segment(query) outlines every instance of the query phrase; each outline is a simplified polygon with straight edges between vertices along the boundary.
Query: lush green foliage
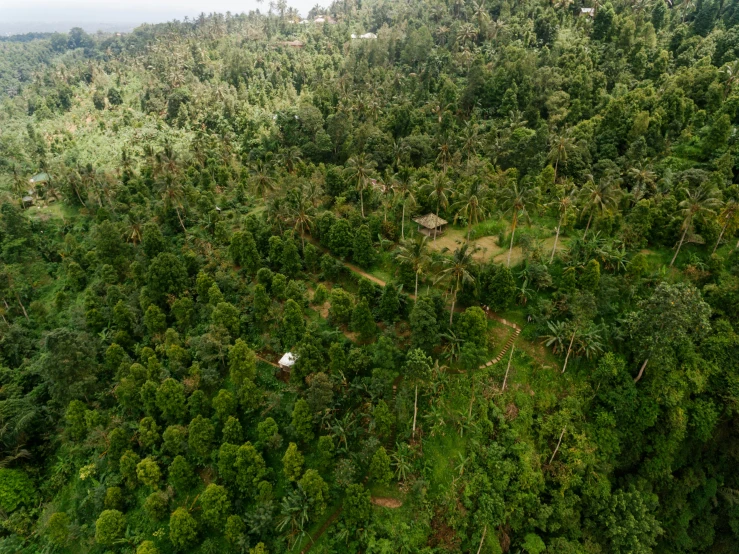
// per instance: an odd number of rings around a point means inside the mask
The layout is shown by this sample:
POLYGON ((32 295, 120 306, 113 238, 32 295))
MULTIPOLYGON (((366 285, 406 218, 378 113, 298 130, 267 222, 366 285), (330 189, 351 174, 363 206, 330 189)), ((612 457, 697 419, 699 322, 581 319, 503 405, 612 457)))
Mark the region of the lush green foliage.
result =
POLYGON ((313 9, 306 24, 281 1, 265 13, 215 15, 139 29, 118 37, 82 33, 0 38, 0 552, 179 552, 343 552, 714 553, 739 551, 739 369, 739 142, 739 9, 736 2, 663 0, 593 2, 594 14, 580 11, 588 3, 494 0, 348 0, 313 9), (419 233, 414 220, 431 213, 450 222, 444 232, 419 233), (288 350, 297 358, 293 367, 278 371, 275 365, 288 350))

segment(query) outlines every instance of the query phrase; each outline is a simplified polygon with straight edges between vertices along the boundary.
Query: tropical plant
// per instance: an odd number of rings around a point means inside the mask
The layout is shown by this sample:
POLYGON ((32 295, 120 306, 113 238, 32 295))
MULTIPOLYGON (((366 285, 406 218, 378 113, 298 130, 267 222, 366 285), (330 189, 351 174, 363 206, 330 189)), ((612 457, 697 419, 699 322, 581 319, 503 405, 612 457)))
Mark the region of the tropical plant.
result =
POLYGON ((507 258, 507 266, 510 267, 511 256, 516 228, 520 218, 523 217, 530 219, 528 210, 535 206, 537 193, 535 189, 526 186, 514 181, 502 190, 500 195, 501 209, 506 213, 510 213, 511 217, 511 236, 509 250, 507 258))
POLYGON ((412 240, 403 241, 399 247, 395 258, 401 263, 404 263, 410 266, 414 271, 415 279, 414 298, 417 299, 418 295, 418 287, 419 277, 431 261, 428 253, 427 238, 425 235, 419 234, 412 240))
POLYGON ((377 164, 374 160, 368 159, 364 152, 350 158, 347 162, 345 172, 347 177, 354 182, 356 190, 359 192, 360 198, 361 213, 363 218, 365 217, 364 208, 364 191, 368 188, 372 174, 377 164))
POLYGON ((690 189, 686 187, 682 189, 685 199, 680 202, 678 206, 683 219, 681 227, 683 232, 679 241, 674 255, 670 262, 669 266, 672 267, 680 251, 688 231, 692 229, 693 221, 696 216, 706 214, 715 215, 715 211, 721 207, 722 203, 720 197, 721 193, 711 182, 705 182, 695 189, 690 189))

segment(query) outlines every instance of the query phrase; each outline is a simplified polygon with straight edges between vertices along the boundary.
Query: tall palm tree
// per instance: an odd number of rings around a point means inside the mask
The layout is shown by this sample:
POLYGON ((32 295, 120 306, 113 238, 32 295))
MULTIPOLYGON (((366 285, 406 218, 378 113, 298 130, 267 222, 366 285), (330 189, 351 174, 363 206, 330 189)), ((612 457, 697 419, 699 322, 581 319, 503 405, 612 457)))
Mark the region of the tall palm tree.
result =
POLYGON ((734 60, 734 61, 727 63, 722 67, 722 71, 726 76, 726 80, 724 92, 724 98, 726 98, 731 91, 734 85, 739 78, 739 60, 734 60))
POLYGON ((569 152, 571 152, 575 145, 574 140, 565 132, 556 137, 553 138, 548 156, 550 162, 554 161, 554 181, 556 184, 558 169, 559 162, 566 162, 569 152))
POLYGON ((587 175, 588 180, 581 190, 581 194, 583 198, 583 206, 581 215, 588 212, 589 216, 584 235, 587 235, 593 216, 596 211, 601 215, 612 209, 616 208, 621 194, 621 190, 618 186, 618 182, 610 178, 605 178, 596 183, 592 175, 587 175))
POLYGON ((479 33, 486 36, 487 34, 488 25, 490 21, 490 16, 485 6, 485 1, 481 0, 479 3, 475 0, 473 0, 473 14, 478 24, 479 33))
POLYGON ((276 182, 273 176, 272 168, 267 161, 259 159, 252 163, 249 167, 249 182, 254 194, 258 197, 262 198, 266 197, 269 193, 274 191, 276 187, 276 182))
POLYGON ((446 140, 440 144, 438 149, 439 153, 436 159, 437 162, 441 168, 443 173, 446 174, 447 171, 452 159, 449 144, 446 140))
POLYGON ((360 195, 361 216, 365 217, 363 205, 363 194, 369 184, 371 176, 376 165, 373 160, 367 159, 366 154, 362 153, 361 154, 353 156, 346 163, 345 173, 350 180, 354 181, 355 186, 360 195))
MULTIPOLYGON (((443 207, 445 210, 449 205, 449 199, 453 190, 451 181, 447 179, 445 175, 437 175, 432 182, 424 185, 424 189, 428 191, 428 197, 436 202, 436 215, 438 221, 440 209, 443 207)), ((437 235, 437 230, 435 227, 434 232, 433 239, 435 242, 437 235)))
MULTIPOLYGON (((383 206, 383 221, 387 223, 387 212, 392 206, 392 202, 395 192, 392 185, 388 183, 385 177, 380 176, 376 178, 376 185, 381 197, 381 202, 383 206)), ((389 167, 387 172, 389 174, 389 167)))
POLYGON ((181 171, 181 166, 177 158, 176 153, 170 142, 166 142, 162 151, 156 153, 154 157, 154 175, 157 179, 157 183, 161 193, 165 209, 175 209, 180 224, 184 232, 187 233, 180 211, 183 207, 184 192, 180 177, 181 171))
POLYGON ((297 147, 293 146, 294 147, 289 147, 282 150, 279 157, 282 164, 284 164, 286 170, 292 175, 295 171, 296 167, 302 160, 302 154, 301 150, 297 147))
POLYGON ((507 262, 507 266, 510 267, 510 263, 516 228, 520 217, 525 217, 529 219, 528 209, 535 205, 536 195, 536 191, 532 188, 521 185, 516 181, 512 181, 508 186, 501 191, 501 207, 504 213, 511 213, 511 237, 507 262))
POLYGON ((145 221, 144 215, 142 210, 132 210, 127 215, 129 227, 131 232, 129 236, 134 245, 141 242, 142 238, 142 232, 145 221))
POLYGON ((629 169, 627 173, 634 183, 631 191, 632 200, 635 205, 645 195, 645 191, 649 188, 653 188, 657 178, 657 174, 647 167, 640 163, 636 166, 629 169))
POLYGON ((451 206, 456 210, 455 221, 464 217, 467 221, 467 240, 469 243, 472 225, 479 223, 487 214, 487 210, 485 206, 488 194, 488 188, 475 179, 467 188, 459 199, 451 206))
POLYGON ((678 255, 683 243, 688 230, 692 228, 692 224, 695 217, 700 214, 709 214, 714 215, 716 209, 720 208, 722 203, 720 197, 721 192, 711 183, 707 181, 700 185, 697 189, 691 190, 686 187, 682 189, 686 197, 678 206, 683 217, 683 221, 682 226, 683 232, 674 255, 669 265, 672 267, 678 255))
POLYGON ((563 366, 562 373, 565 372, 572 349, 577 333, 577 327, 574 325, 570 325, 566 322, 562 321, 556 322, 549 321, 547 323, 549 330, 549 334, 543 336, 546 346, 552 347, 553 354, 557 354, 565 350, 564 345, 569 337, 569 342, 567 347, 565 360, 563 366))
POLYGON ((739 203, 734 198, 727 200, 720 215, 720 219, 724 221, 720 234, 712 251, 712 255, 716 251, 728 226, 739 212, 739 203))
POLYGON ((177 180, 171 175, 167 175, 159 181, 159 186, 164 204, 165 209, 169 209, 174 208, 176 212, 179 222, 184 232, 187 233, 180 211, 183 207, 184 191, 181 182, 177 180))
POLYGON ((286 208, 288 216, 294 223, 294 229, 300 233, 303 250, 305 249, 305 233, 313 227, 315 209, 312 203, 309 191, 306 186, 297 186, 289 190, 286 196, 287 205, 286 208))
POLYGON ((415 284, 414 295, 417 300, 418 294, 418 288, 419 276, 427 266, 430 261, 428 253, 427 237, 419 233, 414 240, 403 241, 399 247, 395 258, 401 263, 408 264, 413 270, 415 274, 415 284))
POLYGON ((459 29, 457 36, 457 42, 463 47, 475 41, 477 37, 477 31, 472 24, 463 24, 459 29))
POLYGON ((567 225, 567 219, 570 212, 576 209, 576 199, 577 189, 573 186, 569 187, 566 185, 562 187, 557 187, 556 196, 555 200, 547 204, 547 207, 556 208, 559 214, 559 219, 556 231, 555 239, 549 262, 552 263, 556 251, 558 240, 561 230, 562 224, 567 225))
POLYGON ((476 156, 477 152, 481 145, 477 125, 472 121, 467 121, 461 134, 462 144, 460 150, 465 156, 467 162, 469 163, 470 159, 476 156))
POLYGON ((452 257, 444 257, 442 263, 442 269, 436 282, 443 280, 448 281, 452 295, 452 300, 449 324, 451 326, 453 322, 453 318, 454 310, 458 293, 462 285, 466 282, 474 282, 474 278, 471 272, 471 269, 474 263, 473 255, 479 248, 471 246, 468 242, 454 250, 452 257))
POLYGON ((410 150, 409 145, 403 142, 394 141, 392 148, 392 157, 394 169, 398 170, 400 166, 409 154, 410 150))
POLYGON ((394 180, 393 189, 395 193, 400 199, 402 207, 401 230, 401 238, 405 240, 404 229, 406 206, 409 201, 412 205, 415 201, 415 189, 413 175, 409 169, 404 167, 394 176, 394 180))

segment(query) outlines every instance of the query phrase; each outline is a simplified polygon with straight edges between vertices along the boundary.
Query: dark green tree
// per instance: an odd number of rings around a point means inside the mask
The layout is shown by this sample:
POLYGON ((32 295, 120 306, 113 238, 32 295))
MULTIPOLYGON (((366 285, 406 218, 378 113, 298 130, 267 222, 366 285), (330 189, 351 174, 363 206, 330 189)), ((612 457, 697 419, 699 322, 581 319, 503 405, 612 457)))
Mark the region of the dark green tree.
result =
POLYGON ((375 322, 371 311, 366 300, 361 300, 355 307, 352 313, 351 324, 352 329, 359 334, 360 340, 365 341, 371 340, 377 334, 377 326, 375 322))
POLYGON ((353 259, 359 266, 366 268, 370 267, 373 264, 376 254, 373 246, 369 228, 367 225, 361 225, 354 236, 352 245, 353 259))

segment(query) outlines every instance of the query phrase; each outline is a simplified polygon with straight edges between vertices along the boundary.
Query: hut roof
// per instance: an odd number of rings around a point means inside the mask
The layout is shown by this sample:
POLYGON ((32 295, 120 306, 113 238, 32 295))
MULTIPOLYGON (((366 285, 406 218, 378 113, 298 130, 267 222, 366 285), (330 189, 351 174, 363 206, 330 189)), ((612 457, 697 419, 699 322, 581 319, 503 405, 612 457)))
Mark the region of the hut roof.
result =
POLYGON ((49 181, 49 176, 47 173, 43 172, 35 175, 28 181, 33 184, 40 183, 44 183, 49 181))
POLYGON ((291 367, 294 365, 297 357, 290 352, 286 352, 279 361, 278 365, 286 367, 291 367))
POLYGON ((413 221, 422 226, 428 229, 434 229, 443 225, 446 225, 448 222, 432 213, 423 216, 415 219, 413 221))

